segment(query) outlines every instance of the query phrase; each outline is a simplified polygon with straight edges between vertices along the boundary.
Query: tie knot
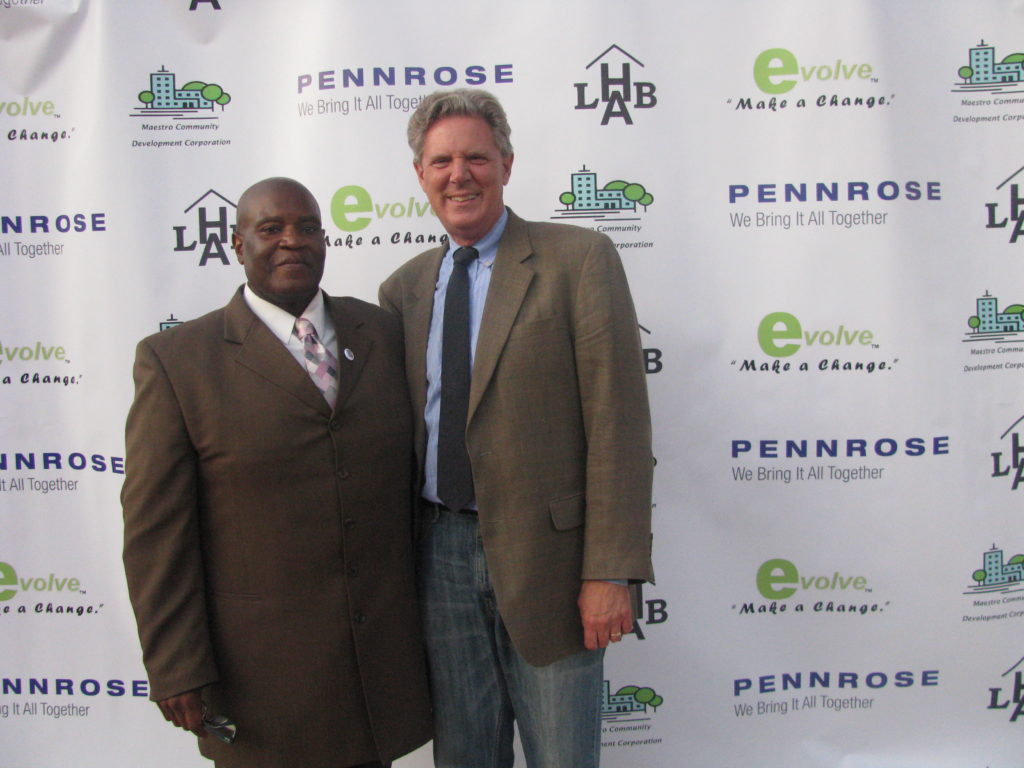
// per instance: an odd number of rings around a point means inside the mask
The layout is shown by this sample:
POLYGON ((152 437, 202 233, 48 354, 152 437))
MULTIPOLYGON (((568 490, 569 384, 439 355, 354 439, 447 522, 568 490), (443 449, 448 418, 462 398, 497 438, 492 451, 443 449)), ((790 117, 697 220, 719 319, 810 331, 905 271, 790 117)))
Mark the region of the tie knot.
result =
POLYGON ((464 246, 457 249, 452 256, 455 262, 461 265, 468 265, 475 259, 478 257, 478 251, 473 247, 464 246))
POLYGON ((298 317, 295 322, 295 330, 297 335, 300 340, 304 340, 310 336, 316 337, 316 331, 315 327, 311 321, 304 317, 298 317))

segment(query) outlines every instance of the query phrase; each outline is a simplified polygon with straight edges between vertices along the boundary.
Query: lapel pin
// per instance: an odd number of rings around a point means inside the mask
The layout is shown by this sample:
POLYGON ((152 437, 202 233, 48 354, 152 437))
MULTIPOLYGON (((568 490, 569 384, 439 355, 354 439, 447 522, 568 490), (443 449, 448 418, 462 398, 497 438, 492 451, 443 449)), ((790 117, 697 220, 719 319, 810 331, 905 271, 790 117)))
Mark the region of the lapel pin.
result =
POLYGON ((351 349, 345 348, 343 352, 344 357, 348 360, 353 361, 355 356, 351 349))

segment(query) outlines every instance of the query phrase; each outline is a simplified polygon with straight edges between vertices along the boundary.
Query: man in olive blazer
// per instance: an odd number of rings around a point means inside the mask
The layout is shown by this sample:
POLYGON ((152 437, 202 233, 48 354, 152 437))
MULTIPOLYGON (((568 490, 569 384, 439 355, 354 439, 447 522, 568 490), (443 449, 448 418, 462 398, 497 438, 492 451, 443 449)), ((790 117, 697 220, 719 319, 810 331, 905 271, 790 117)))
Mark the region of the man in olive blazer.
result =
MULTIPOLYGON (((519 652, 533 665, 544 665, 585 648, 577 601, 583 580, 611 579, 651 581, 650 493, 652 462, 645 381, 634 311, 620 262, 608 237, 576 227, 525 221, 510 211, 493 270, 473 364, 466 438, 472 465, 481 534, 501 615, 519 652)), ((426 347, 438 271, 445 246, 418 255, 381 286, 381 305, 401 315, 405 331, 405 356, 414 414, 422 414, 426 403, 426 347)), ((422 462, 427 439, 422 418, 416 420, 416 451, 422 462)))
POLYGON ((623 268, 611 240, 600 233, 559 224, 526 222, 504 207, 502 189, 509 179, 513 160, 505 113, 494 97, 480 90, 460 89, 427 95, 411 118, 408 133, 418 179, 453 243, 422 253, 397 270, 380 288, 380 304, 401 317, 405 335, 405 362, 416 422, 416 449, 421 462, 423 505, 418 564, 435 710, 435 764, 440 768, 511 764, 511 719, 517 719, 528 765, 597 766, 603 650, 634 625, 626 582, 651 581, 651 428, 638 327, 623 268), (473 500, 462 509, 451 509, 440 488, 451 449, 438 447, 448 388, 441 388, 447 356, 443 339, 449 328, 448 298, 460 267, 466 274, 471 368, 464 440, 471 472, 473 500), (487 690, 482 702, 459 693, 473 687, 487 690))
MULTIPOLYGON (((136 396, 127 421, 127 474, 122 496, 125 524, 124 560, 153 698, 173 723, 203 736, 200 706, 237 722, 237 740, 229 745, 207 735, 199 748, 219 766, 254 768, 322 768, 386 763, 430 738, 429 709, 411 565, 411 418, 402 369, 402 334, 394 318, 364 301, 323 296, 323 314, 336 335, 337 395, 333 409, 304 367, 252 308, 241 287, 225 308, 139 342, 135 367, 136 396)), ((245 290, 296 316, 317 303, 324 258, 323 234, 315 201, 305 188, 289 180, 271 179, 251 187, 239 202, 235 249, 249 279, 245 290)))

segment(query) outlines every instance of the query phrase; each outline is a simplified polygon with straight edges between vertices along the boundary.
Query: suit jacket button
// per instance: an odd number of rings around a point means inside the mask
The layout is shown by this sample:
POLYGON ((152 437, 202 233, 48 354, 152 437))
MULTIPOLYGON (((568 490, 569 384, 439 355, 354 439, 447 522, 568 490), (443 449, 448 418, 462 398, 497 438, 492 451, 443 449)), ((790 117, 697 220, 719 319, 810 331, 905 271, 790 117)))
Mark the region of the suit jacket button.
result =
POLYGON ((352 518, 346 518, 344 521, 344 525, 346 528, 350 528, 354 526, 356 521, 352 518))
POLYGON ((354 620, 358 623, 361 624, 365 623, 367 619, 365 615, 361 612, 357 612, 354 616, 354 620))
POLYGON ((358 575, 359 571, 358 567, 354 566, 351 566, 348 570, 348 572, 349 576, 354 577, 358 575))
POLYGON ((344 467, 340 467, 337 471, 338 477, 344 479, 349 477, 349 471, 344 467))
POLYGON ((332 418, 329 423, 329 428, 333 431, 339 431, 341 427, 340 420, 336 418, 332 418))

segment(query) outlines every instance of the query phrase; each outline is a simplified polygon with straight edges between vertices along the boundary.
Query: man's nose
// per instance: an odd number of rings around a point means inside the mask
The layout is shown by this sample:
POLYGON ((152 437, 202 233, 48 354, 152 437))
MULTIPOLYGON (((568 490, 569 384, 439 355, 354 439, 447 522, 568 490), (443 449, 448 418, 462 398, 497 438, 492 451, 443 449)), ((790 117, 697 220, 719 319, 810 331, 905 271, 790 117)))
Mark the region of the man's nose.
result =
POLYGON ((461 158, 457 158, 452 162, 451 171, 451 180, 455 182, 463 182, 471 178, 469 170, 469 164, 467 160, 461 158))
POLYGON ((280 244, 285 247, 296 247, 302 243, 303 239, 303 234, 299 226, 288 225, 283 228, 281 234, 280 244))

